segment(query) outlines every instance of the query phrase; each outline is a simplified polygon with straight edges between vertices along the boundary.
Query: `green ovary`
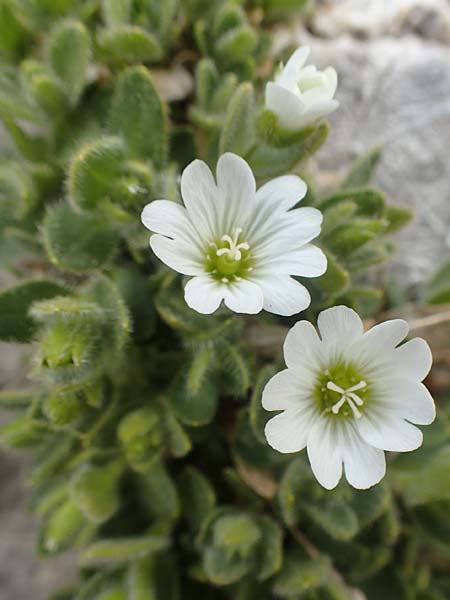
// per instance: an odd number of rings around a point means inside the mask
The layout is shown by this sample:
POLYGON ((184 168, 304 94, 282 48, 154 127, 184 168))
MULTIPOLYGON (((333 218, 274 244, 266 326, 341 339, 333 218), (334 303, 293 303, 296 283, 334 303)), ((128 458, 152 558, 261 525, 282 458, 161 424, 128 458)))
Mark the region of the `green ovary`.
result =
POLYGON ((370 383, 361 371, 351 364, 339 362, 318 375, 317 383, 314 389, 314 397, 321 412, 337 418, 354 418, 359 419, 362 415, 367 405, 371 398, 371 388, 370 383))
POLYGON ((225 283, 229 283, 244 278, 248 277, 253 269, 253 262, 251 258, 250 245, 245 241, 241 240, 242 229, 237 228, 232 236, 228 235, 221 236, 220 240, 210 243, 206 251, 205 262, 205 269, 216 279, 225 283))

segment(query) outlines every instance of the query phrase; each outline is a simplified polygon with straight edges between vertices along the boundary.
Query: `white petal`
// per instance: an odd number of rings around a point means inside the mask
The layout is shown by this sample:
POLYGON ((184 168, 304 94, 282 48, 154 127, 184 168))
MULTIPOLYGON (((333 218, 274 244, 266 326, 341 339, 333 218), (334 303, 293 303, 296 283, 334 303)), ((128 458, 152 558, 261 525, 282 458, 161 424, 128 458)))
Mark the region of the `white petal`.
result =
POLYGON ((275 208, 286 210, 291 208, 303 199, 307 191, 307 185, 301 178, 295 175, 284 175, 271 180, 258 189, 256 196, 257 200, 262 203, 269 203, 275 208))
POLYGON ((333 489, 338 483, 342 474, 342 468, 341 427, 338 419, 326 418, 318 418, 315 422, 308 437, 307 444, 307 451, 312 470, 316 478, 321 485, 327 489, 333 489))
POLYGON ((325 68, 323 72, 325 76, 327 83, 328 92, 332 98, 335 93, 337 88, 338 78, 336 70, 330 66, 325 68))
POLYGON ((300 451, 305 447, 312 426, 318 415, 310 405, 305 408, 295 411, 290 410, 282 413, 269 420, 265 428, 265 434, 268 444, 276 450, 282 453, 290 453, 300 451))
POLYGON ((358 489, 367 489, 378 483, 384 476, 386 472, 386 464, 384 451, 373 447, 367 444, 360 436, 350 423, 343 430, 343 455, 345 476, 350 485, 358 489))
POLYGON ((368 347, 373 354, 385 352, 387 350, 391 350, 395 347, 407 336, 409 329, 408 323, 406 321, 399 319, 394 320, 389 320, 374 326, 364 334, 364 345, 368 347))
POLYGON ((289 130, 296 130, 300 128, 305 107, 299 95, 276 83, 268 82, 266 86, 265 100, 266 108, 271 111, 276 115, 281 126, 289 130))
POLYGON ((286 365, 295 373, 299 366, 306 366, 313 370, 318 366, 318 360, 320 356, 321 346, 320 340, 315 328, 310 322, 304 320, 296 323, 289 331, 285 339, 283 350, 286 365))
POLYGON ((210 241, 217 237, 217 209, 218 191, 211 172, 208 166, 203 161, 195 160, 184 169, 181 178, 181 193, 191 221, 202 236, 204 242, 210 241))
POLYGON ((382 405, 400 417, 406 419, 414 424, 423 425, 431 424, 434 420, 436 415, 436 411, 434 401, 427 388, 420 382, 405 377, 403 378, 397 378, 390 388, 385 400, 381 401, 382 405))
POLYGON ((272 270, 279 272, 297 276, 310 277, 317 277, 323 275, 327 268, 327 260, 325 255, 321 249, 311 244, 307 244, 300 248, 281 255, 277 258, 272 259, 267 261, 266 266, 272 270))
POLYGON ((279 410, 296 409, 305 404, 310 404, 309 399, 305 398, 303 389, 297 382, 290 369, 285 369, 272 377, 267 383, 262 394, 262 405, 264 409, 269 411, 274 410, 279 410))
POLYGON ((253 222, 248 232, 248 240, 253 249, 253 256, 262 263, 269 258, 275 258, 282 254, 299 248, 313 239, 320 233, 323 217, 320 211, 312 207, 302 207, 285 212, 275 211, 272 206, 267 211, 262 211, 253 222))
POLYGON ((311 102, 311 101, 306 105, 305 110, 299 123, 299 127, 303 127, 316 121, 330 114, 336 110, 339 106, 339 101, 332 99, 322 99, 311 102))
POLYGON ((328 342, 336 342, 344 347, 362 335, 364 330, 362 321, 357 313, 352 309, 346 306, 340 305, 325 310, 320 313, 318 317, 318 326, 322 340, 328 342))
POLYGON ((206 276, 198 276, 188 281, 184 290, 186 302, 191 309, 203 314, 210 314, 214 312, 218 309, 224 296, 225 290, 225 286, 206 276))
POLYGON ((303 46, 298 48, 291 56, 284 67, 281 72, 276 78, 276 82, 282 85, 292 86, 297 84, 302 67, 306 62, 310 53, 310 48, 307 46, 303 46))
POLYGON ((247 280, 242 280, 235 283, 227 284, 225 289, 224 300, 227 307, 231 310, 238 313, 255 314, 259 313, 263 307, 263 293, 259 285, 247 280))
POLYGON ((152 232, 166 236, 199 246, 199 237, 189 218, 185 207, 175 202, 164 200, 155 200, 145 206, 142 212, 141 219, 144 225, 152 232))
POLYGON ((432 356, 430 348, 426 341, 420 338, 414 338, 403 344, 394 350, 394 361, 395 369, 404 373, 414 379, 421 381, 426 377, 430 370, 432 365, 432 356))
POLYGON ((257 281, 262 290, 264 298, 264 309, 275 314, 286 316, 291 316, 300 312, 307 308, 310 304, 311 298, 308 291, 304 286, 287 275, 268 274, 263 276, 258 277, 257 281))
POLYGON ((255 208, 255 203, 256 185, 253 173, 246 161, 240 157, 232 153, 225 153, 218 160, 216 172, 217 184, 221 193, 220 212, 220 224, 221 232, 232 234, 233 229, 241 226, 247 222, 249 214, 253 212, 255 208))
POLYGON ((422 444, 423 438, 422 432, 416 427, 398 417, 382 411, 377 411, 373 410, 365 412, 362 417, 355 422, 358 431, 364 440, 369 444, 377 448, 390 451, 397 451, 401 452, 415 450, 422 444))
POLYGON ((190 275, 201 275, 204 271, 202 264, 202 255, 195 246, 173 240, 158 234, 151 235, 150 242, 151 248, 158 258, 168 266, 181 274, 190 275))

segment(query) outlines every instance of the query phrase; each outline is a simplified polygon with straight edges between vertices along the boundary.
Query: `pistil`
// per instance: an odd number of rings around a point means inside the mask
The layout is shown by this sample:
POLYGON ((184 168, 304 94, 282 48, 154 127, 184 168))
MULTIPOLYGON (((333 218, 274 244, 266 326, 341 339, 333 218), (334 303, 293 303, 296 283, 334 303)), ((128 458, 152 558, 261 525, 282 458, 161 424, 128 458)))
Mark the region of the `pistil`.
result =
POLYGON ((331 410, 336 416, 344 404, 347 403, 352 411, 354 417, 357 419, 361 418, 361 413, 357 407, 362 406, 364 402, 355 392, 366 388, 368 384, 364 381, 360 381, 359 383, 345 389, 331 381, 328 381, 326 388, 342 395, 336 403, 332 405, 331 410))

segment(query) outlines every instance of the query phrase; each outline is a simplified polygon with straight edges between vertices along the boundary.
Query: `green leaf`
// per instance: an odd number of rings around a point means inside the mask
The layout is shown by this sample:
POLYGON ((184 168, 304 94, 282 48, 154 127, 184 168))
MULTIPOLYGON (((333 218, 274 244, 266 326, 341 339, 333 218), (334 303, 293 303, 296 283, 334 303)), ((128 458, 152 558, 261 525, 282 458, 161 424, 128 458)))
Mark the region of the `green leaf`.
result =
POLYGON ((0 406, 2 409, 5 408, 11 410, 21 410, 28 407, 33 401, 37 395, 34 390, 0 390, 0 406))
POLYGON ((102 16, 104 21, 108 27, 111 27, 129 22, 131 15, 132 4, 131 0, 102 0, 101 4, 102 12, 102 16))
POLYGON ((206 478, 199 470, 189 465, 183 472, 180 478, 179 485, 181 502, 184 514, 195 530, 199 527, 206 515, 212 510, 216 503, 216 495, 214 489, 206 478))
POLYGON ((224 378, 224 382, 227 390, 231 393, 238 396, 244 396, 247 392, 250 386, 251 378, 251 374, 246 353, 244 349, 240 347, 235 343, 230 343, 224 340, 219 343, 217 350, 218 356, 218 364, 224 378))
POLYGON ((427 288, 426 295, 426 301, 430 304, 441 304, 450 302, 450 261, 445 261, 439 268, 432 278, 427 288))
POLYGON ((12 448, 24 448, 40 444, 46 440, 48 433, 48 429, 44 423, 34 421, 27 416, 24 416, 9 422, 4 425, 0 426, 0 442, 3 444, 12 448))
POLYGON ((42 119, 42 115, 36 109, 32 102, 26 96, 23 89, 16 70, 5 67, 0 70, 0 116, 16 119, 23 119, 27 121, 39 123, 42 119))
POLYGON ((162 58, 162 48, 155 36, 141 27, 134 25, 125 25, 120 25, 100 31, 97 37, 98 44, 107 59, 119 64, 131 64, 145 62, 156 62, 162 58))
POLYGON ((166 469, 159 460, 146 472, 139 475, 139 485, 144 503, 150 518, 166 521, 172 521, 178 518, 180 511, 180 505, 177 490, 173 482, 166 469))
POLYGON ((293 554, 288 556, 280 572, 275 579, 273 590, 278 597, 285 598, 296 598, 303 597, 304 594, 321 586, 326 583, 329 576, 329 562, 325 559, 316 559, 314 560, 293 554))
POLYGON ((203 567, 208 578, 214 585, 223 586, 229 585, 236 582, 249 572, 251 568, 251 561, 240 556, 229 553, 224 549, 211 546, 206 549, 203 556, 203 567))
POLYGON ((48 53, 49 61, 54 72, 58 77, 62 84, 66 92, 71 105, 75 105, 77 102, 86 82, 86 74, 91 52, 91 45, 89 33, 81 22, 73 20, 65 20, 57 24, 53 29, 49 35, 48 46, 48 53))
POLYGON ((160 169, 166 161, 168 139, 167 132, 167 125, 165 112, 151 77, 147 69, 143 66, 126 69, 119 77, 114 94, 109 118, 110 130, 114 133, 121 135, 126 142, 132 157, 145 160, 152 160, 156 168, 160 169))
POLYGON ((120 139, 112 137, 105 137, 82 147, 74 156, 70 166, 67 187, 70 200, 82 209, 95 209, 109 197, 112 188, 120 173, 124 159, 124 145, 120 139))
POLYGON ((250 401, 249 414, 250 425, 255 436, 261 443, 266 443, 266 439, 264 433, 265 426, 270 417, 269 413, 263 409, 261 401, 262 399, 262 393, 266 384, 277 371, 276 367, 273 365, 265 365, 259 372, 253 387, 253 389, 250 401))
POLYGON ((334 538, 340 540, 350 540, 356 535, 359 529, 359 525, 357 515, 353 509, 338 500, 334 501, 331 499, 327 502, 322 502, 318 504, 303 504, 302 509, 307 515, 312 520, 334 538))
POLYGON ((165 550, 169 547, 169 541, 166 537, 151 535, 145 536, 136 536, 128 538, 114 538, 101 540, 87 547, 81 554, 80 561, 83 566, 97 567, 122 565, 131 562, 149 555, 153 553, 165 550))
POLYGON ((388 205, 386 209, 384 216, 388 222, 385 232, 387 234, 391 234, 399 230, 411 221, 414 215, 413 211, 405 206, 397 205, 388 205))
POLYGON ((70 490, 71 498, 74 503, 83 513, 88 520, 95 524, 100 524, 106 521, 113 516, 119 507, 119 499, 117 487, 118 478, 122 469, 120 463, 111 463, 107 466, 97 467, 86 464, 82 465, 75 473, 72 477, 70 484, 70 490))
POLYGON ((122 349, 128 340, 131 326, 128 310, 115 284, 108 277, 100 275, 90 280, 88 284, 83 289, 83 293, 86 298, 93 301, 102 308, 103 315, 106 320, 106 330, 104 334, 105 339, 111 343, 111 348, 117 351, 122 349))
POLYGON ((311 287, 319 292, 322 302, 328 302, 330 298, 336 297, 346 291, 349 285, 350 279, 349 273, 339 262, 330 251, 324 250, 327 258, 327 270, 324 275, 314 279, 312 282, 311 287))
POLYGON ((165 412, 164 419, 168 437, 167 441, 171 455, 177 458, 183 457, 191 450, 192 446, 191 440, 170 409, 167 407, 165 412))
POLYGON ((187 386, 188 378, 188 374, 186 370, 177 377, 172 389, 169 400, 172 408, 175 413, 180 420, 187 425, 196 426, 204 425, 208 423, 213 419, 217 409, 218 401, 218 390, 216 384, 209 379, 205 381, 195 394, 190 394, 187 386))
POLYGON ((357 214, 370 217, 383 217, 386 203, 384 195, 379 190, 367 187, 359 188, 339 191, 332 195, 325 198, 320 201, 318 206, 322 211, 326 211, 333 207, 337 206, 342 203, 346 203, 351 202, 355 204, 357 208, 357 214))
POLYGON ((240 61, 244 57, 250 55, 256 48, 258 41, 258 37, 254 29, 245 23, 239 26, 227 31, 218 38, 215 43, 215 51, 219 60, 226 64, 240 61))
POLYGON ((262 535, 261 541, 259 542, 258 557, 258 580, 264 580, 272 576, 281 569, 283 561, 283 555, 282 550, 283 538, 282 531, 278 524, 269 517, 263 516, 258 521, 262 535))
POLYGON ((219 146, 220 154, 227 152, 233 152, 243 157, 253 147, 255 140, 255 103, 254 92, 252 84, 248 82, 243 82, 236 90, 229 104, 221 132, 219 146))
POLYGON ((0 340, 5 341, 28 342, 34 337, 36 329, 36 323, 28 316, 28 312, 33 302, 51 298, 68 293, 67 289, 53 281, 43 280, 30 280, 5 290, 0 293, 0 340))
POLYGON ((382 148, 380 146, 376 146, 356 161, 340 187, 345 189, 357 187, 365 185, 369 183, 373 175, 375 169, 378 164, 381 157, 382 148))
POLYGON ((85 524, 85 518, 77 506, 70 501, 65 501, 52 513, 43 525, 40 532, 39 546, 42 553, 50 555, 60 552, 72 546, 85 524))
POLYGON ((127 600, 180 600, 180 586, 177 566, 172 556, 166 553, 163 554, 153 555, 141 561, 132 563, 128 572, 127 585, 127 589, 128 593, 127 600))
POLYGON ((102 215, 76 212, 67 204, 59 204, 48 211, 43 223, 42 231, 46 250, 51 261, 62 270, 75 273, 84 273, 96 270, 109 262, 113 257, 116 251, 118 240, 115 230, 105 223, 102 215))
POLYGON ((219 81, 219 74, 214 62, 206 58, 202 58, 197 64, 195 75, 197 101, 199 106, 204 109, 208 109, 211 103, 211 99, 219 81))

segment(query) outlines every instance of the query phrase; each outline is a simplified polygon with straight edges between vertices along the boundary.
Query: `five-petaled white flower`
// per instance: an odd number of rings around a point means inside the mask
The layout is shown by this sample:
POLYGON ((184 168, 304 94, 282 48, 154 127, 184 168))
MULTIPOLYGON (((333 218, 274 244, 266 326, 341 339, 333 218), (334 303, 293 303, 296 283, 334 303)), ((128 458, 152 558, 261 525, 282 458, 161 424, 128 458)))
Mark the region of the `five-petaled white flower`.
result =
POLYGON ((281 176, 265 184, 257 192, 254 176, 248 164, 236 155, 227 152, 218 161, 215 181, 209 167, 199 159, 194 161, 182 172, 181 189, 184 205, 165 200, 154 200, 143 209, 142 218, 143 224, 155 234, 150 237, 150 245, 160 260, 178 272, 192 277, 185 286, 185 298, 188 305, 200 313, 209 314, 218 309, 223 299, 228 308, 236 312, 256 314, 263 309, 284 316, 296 314, 310 305, 310 296, 306 288, 290 276, 317 277, 326 271, 326 258, 321 249, 308 243, 319 234, 323 215, 317 209, 310 207, 290 209, 305 196, 307 186, 299 177, 292 175, 281 176))
POLYGON ((364 333, 362 321, 355 311, 345 306, 337 306, 321 312, 318 318, 319 337, 313 325, 306 321, 300 321, 289 331, 284 344, 284 356, 288 368, 275 375, 267 384, 263 392, 262 403, 266 410, 284 411, 267 422, 265 433, 268 443, 275 449, 284 453, 298 452, 306 446, 314 476, 326 488, 333 489, 341 478, 343 467, 348 482, 356 488, 365 489, 379 482, 386 471, 384 450, 401 452, 414 450, 422 444, 422 432, 412 424, 427 425, 435 419, 435 404, 426 387, 421 383, 431 368, 432 358, 430 348, 423 339, 415 338, 399 346, 408 333, 408 324, 402 320, 393 320, 382 323, 364 333))
POLYGON ((282 127, 291 130, 300 129, 333 112, 340 104, 333 98, 337 85, 337 74, 333 67, 328 67, 322 71, 318 70, 314 65, 304 66, 310 51, 309 47, 301 47, 295 51, 286 64, 275 78, 275 82, 268 82, 266 86, 265 100, 266 108, 275 113, 282 127))

